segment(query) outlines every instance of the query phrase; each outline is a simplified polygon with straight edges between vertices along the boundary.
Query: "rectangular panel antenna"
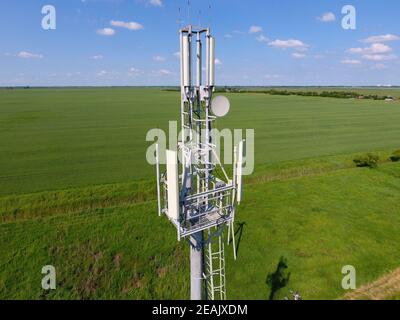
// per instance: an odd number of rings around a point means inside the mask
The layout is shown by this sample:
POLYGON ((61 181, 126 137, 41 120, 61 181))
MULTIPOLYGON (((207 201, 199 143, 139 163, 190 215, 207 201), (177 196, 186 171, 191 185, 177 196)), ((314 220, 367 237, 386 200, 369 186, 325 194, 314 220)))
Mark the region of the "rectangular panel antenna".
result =
POLYGON ((178 178, 179 174, 178 171, 177 156, 177 152, 169 150, 166 150, 167 184, 167 199, 168 203, 167 210, 167 216, 173 220, 177 221, 179 217, 179 189, 178 178))
POLYGON ((209 47, 209 86, 214 86, 215 84, 215 38, 210 36, 209 47))
POLYGON ((182 60, 182 65, 183 81, 182 85, 185 87, 190 87, 191 85, 191 76, 190 72, 191 68, 190 47, 190 40, 188 35, 184 34, 182 37, 182 46, 181 50, 182 60))

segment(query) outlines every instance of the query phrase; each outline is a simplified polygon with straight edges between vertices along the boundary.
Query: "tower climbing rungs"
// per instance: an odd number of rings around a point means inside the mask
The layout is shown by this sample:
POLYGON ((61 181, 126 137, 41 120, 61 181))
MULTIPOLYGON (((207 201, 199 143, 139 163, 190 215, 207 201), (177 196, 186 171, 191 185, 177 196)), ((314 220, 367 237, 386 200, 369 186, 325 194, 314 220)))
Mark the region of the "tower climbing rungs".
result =
POLYGON ((213 251, 213 244, 211 240, 207 247, 206 264, 207 293, 210 300, 226 300, 226 289, 225 264, 224 245, 221 234, 217 239, 216 244, 218 247, 217 251, 213 251))

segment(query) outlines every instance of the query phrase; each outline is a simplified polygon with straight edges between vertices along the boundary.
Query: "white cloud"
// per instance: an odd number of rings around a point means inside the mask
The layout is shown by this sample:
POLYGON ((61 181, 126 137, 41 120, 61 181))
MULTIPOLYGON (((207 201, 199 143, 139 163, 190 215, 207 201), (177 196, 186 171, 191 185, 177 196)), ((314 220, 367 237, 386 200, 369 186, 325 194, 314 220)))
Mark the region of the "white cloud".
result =
POLYGON ((391 47, 385 44, 381 43, 372 43, 369 47, 359 48, 352 48, 347 51, 353 54, 360 54, 363 59, 373 61, 382 61, 393 60, 397 58, 397 56, 389 53, 393 51, 391 47))
POLYGON ((17 54, 17 55, 19 58, 28 59, 42 59, 43 57, 43 55, 41 54, 37 54, 29 52, 23 51, 22 51, 17 54))
POLYGON ((225 34, 224 37, 230 39, 234 37, 232 35, 228 33, 229 34, 225 34))
POLYGON ((149 0, 149 2, 148 2, 150 5, 158 7, 162 7, 163 5, 162 0, 149 0))
POLYGON ((179 58, 180 58, 180 52, 178 51, 176 52, 174 52, 173 55, 174 57, 179 58))
POLYGON ((371 46, 363 48, 351 48, 347 51, 354 54, 362 54, 366 55, 375 54, 382 54, 387 53, 392 51, 392 49, 391 47, 381 43, 372 43, 371 46))
POLYGON ((386 65, 381 63, 379 63, 375 65, 371 68, 374 70, 381 70, 386 69, 386 65))
POLYGON ((97 32, 99 35, 106 36, 113 36, 115 34, 115 30, 111 28, 105 28, 97 30, 97 32))
POLYGON ((346 59, 341 61, 342 64, 353 65, 357 65, 361 64, 361 61, 354 59, 346 59))
POLYGON ((306 51, 308 46, 306 44, 299 40, 294 39, 284 40, 282 40, 278 39, 273 41, 268 44, 269 45, 276 48, 285 49, 289 49, 287 48, 294 49, 300 51, 306 51))
POLYGON ((104 56, 100 54, 98 55, 97 55, 90 57, 94 60, 100 60, 104 58, 104 56))
POLYGON ((391 34, 388 34, 384 35, 372 36, 366 39, 362 40, 363 42, 368 43, 378 43, 394 41, 400 40, 400 36, 395 35, 391 34))
POLYGON ((306 55, 302 53, 300 53, 296 52, 292 54, 292 57, 297 59, 301 59, 306 57, 306 55))
POLYGON ((254 34, 259 33, 263 31, 263 28, 259 26, 251 26, 249 30, 249 31, 250 34, 254 34))
POLYGON ((367 60, 374 61, 382 61, 393 60, 397 58, 397 56, 392 54, 387 55, 383 54, 365 54, 367 55, 363 55, 362 58, 367 60))
POLYGON ((220 61, 217 57, 215 60, 215 65, 220 66, 218 65, 222 65, 221 59, 220 61))
POLYGON ((328 12, 321 15, 321 16, 317 18, 319 21, 329 23, 329 22, 333 22, 337 19, 336 18, 335 14, 331 12, 328 12))
POLYGON ((264 78, 269 79, 274 79, 281 78, 281 76, 277 74, 268 74, 264 75, 264 78))
POLYGON ((165 57, 159 56, 155 56, 154 55, 153 60, 158 62, 162 62, 166 61, 165 57))
POLYGON ((128 72, 128 75, 132 77, 137 76, 141 74, 142 74, 144 73, 140 70, 136 68, 132 67, 131 67, 128 72))
POLYGON ((101 70, 101 71, 97 73, 97 76, 101 77, 106 75, 109 73, 105 70, 101 70))
POLYGON ((171 75, 172 73, 172 72, 166 69, 163 69, 159 70, 159 73, 162 75, 171 75))
POLYGON ((267 42, 270 40, 262 34, 258 36, 257 35, 256 40, 259 42, 267 42))
POLYGON ((117 27, 125 28, 130 30, 137 31, 145 28, 141 24, 140 23, 134 22, 128 22, 112 20, 110 23, 112 26, 117 27))

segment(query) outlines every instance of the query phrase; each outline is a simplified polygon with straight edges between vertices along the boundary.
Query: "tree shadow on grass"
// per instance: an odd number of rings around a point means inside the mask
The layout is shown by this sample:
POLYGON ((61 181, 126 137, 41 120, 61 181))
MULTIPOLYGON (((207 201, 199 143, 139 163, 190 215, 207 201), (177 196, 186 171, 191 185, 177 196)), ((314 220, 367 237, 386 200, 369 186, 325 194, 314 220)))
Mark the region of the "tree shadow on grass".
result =
POLYGON ((269 300, 274 300, 275 297, 277 293, 288 285, 290 277, 291 272, 287 272, 288 267, 286 258, 282 256, 279 261, 276 270, 273 272, 268 274, 266 279, 266 283, 269 288, 270 286, 270 293, 269 300))

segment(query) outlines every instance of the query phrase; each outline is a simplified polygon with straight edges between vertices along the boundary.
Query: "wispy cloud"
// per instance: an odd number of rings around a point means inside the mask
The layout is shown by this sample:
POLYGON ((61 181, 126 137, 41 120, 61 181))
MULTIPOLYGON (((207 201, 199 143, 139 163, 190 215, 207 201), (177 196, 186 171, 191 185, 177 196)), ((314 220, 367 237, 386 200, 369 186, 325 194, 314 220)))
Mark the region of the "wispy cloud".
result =
POLYGON ((105 78, 110 80, 114 79, 119 79, 121 74, 120 72, 113 70, 105 70, 105 69, 96 73, 97 77, 105 79, 105 78))
POLYGON ((390 53, 394 50, 391 47, 385 44, 381 43, 374 43, 369 46, 370 47, 358 48, 351 48, 347 51, 353 54, 360 54, 363 59, 373 61, 382 61, 393 60, 397 58, 397 56, 390 53))
POLYGON ((260 35, 256 37, 256 41, 261 42, 268 42, 269 40, 270 39, 266 37, 262 34, 260 34, 260 35))
POLYGON ((115 30, 111 28, 104 28, 102 29, 98 29, 97 32, 99 35, 106 36, 113 36, 115 34, 115 30))
POLYGON ((162 62, 166 61, 166 58, 162 56, 156 55, 158 56, 154 56, 153 59, 153 60, 158 62, 162 62))
POLYGON ((353 65, 357 65, 361 64, 361 61, 360 60, 352 59, 345 59, 341 61, 342 64, 353 65))
POLYGON ((220 61, 217 57, 215 60, 215 65, 219 66, 222 65, 221 59, 220 61))
POLYGON ((268 74, 264 75, 264 78, 269 79, 276 79, 281 78, 281 75, 275 74, 268 74))
POLYGON ((363 55, 362 58, 367 60, 374 61, 385 61, 397 59, 397 56, 393 54, 386 55, 382 54, 365 54, 367 55, 363 55))
POLYGON ((132 67, 131 67, 128 72, 128 76, 133 77, 143 74, 143 72, 139 69, 132 67))
POLYGON ((113 20, 109 22, 111 26, 125 28, 134 31, 136 31, 144 29, 144 27, 142 24, 135 22, 128 22, 113 20))
POLYGON ((303 42, 295 39, 283 40, 278 39, 268 43, 268 45, 276 48, 285 49, 292 49, 300 51, 304 51, 307 50, 308 46, 308 45, 303 42))
POLYGON ((91 59, 96 60, 100 60, 104 58, 104 56, 100 54, 96 55, 95 55, 91 57, 91 59))
POLYGON ((173 73, 169 70, 165 69, 160 69, 159 72, 159 74, 164 75, 170 75, 173 73))
POLYGON ((259 33, 263 31, 263 28, 259 26, 251 26, 249 29, 249 34, 254 34, 259 33))
POLYGON ((382 70, 387 68, 385 64, 379 63, 375 65, 371 68, 374 70, 382 70))
POLYGON ((97 73, 97 76, 102 77, 108 74, 109 73, 105 70, 101 70, 101 71, 97 73))
POLYGON ((301 59, 306 57, 306 55, 302 53, 300 53, 296 52, 292 54, 292 57, 297 59, 301 59))
POLYGON ((363 40, 362 41, 366 43, 381 43, 385 42, 396 41, 400 40, 400 36, 395 35, 391 34, 388 34, 384 35, 372 36, 363 40))
POLYGON ((373 43, 371 46, 363 48, 351 48, 348 50, 350 53, 357 54, 380 54, 387 53, 392 51, 392 49, 390 46, 380 43, 373 43))
POLYGON ((160 7, 164 6, 163 5, 162 0, 149 0, 148 3, 153 6, 160 7))
POLYGON ((17 54, 17 55, 19 58, 28 59, 42 59, 43 57, 43 55, 42 54, 38 54, 25 51, 22 51, 17 54))
POLYGON ((328 12, 321 15, 321 16, 316 19, 320 21, 326 23, 327 23, 336 21, 336 17, 334 13, 330 12, 328 12))

